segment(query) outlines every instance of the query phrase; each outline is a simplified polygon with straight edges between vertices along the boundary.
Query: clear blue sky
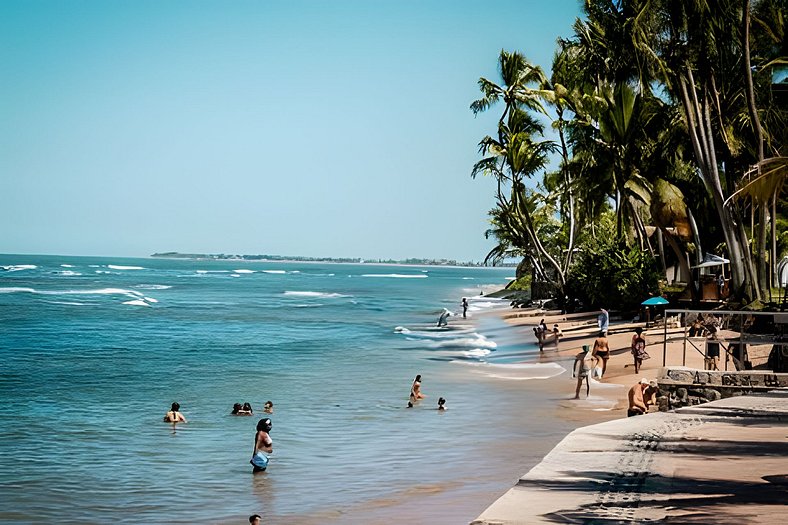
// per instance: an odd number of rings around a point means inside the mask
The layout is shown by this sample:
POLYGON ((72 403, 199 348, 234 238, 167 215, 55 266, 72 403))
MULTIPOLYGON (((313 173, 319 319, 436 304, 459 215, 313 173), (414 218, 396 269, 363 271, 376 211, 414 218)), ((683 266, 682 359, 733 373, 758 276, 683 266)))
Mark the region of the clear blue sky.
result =
POLYGON ((578 0, 473 2, 456 0, 196 1, 70 1, 0 0, 0 253, 35 253, 144 256, 156 251, 258 253, 286 255, 482 259, 494 243, 483 236, 494 199, 494 181, 469 178, 480 138, 494 131, 495 114, 475 118, 467 106, 478 96, 478 76, 497 79, 496 60, 500 49, 519 50, 536 63, 549 67, 558 35, 567 36, 581 8, 578 0))

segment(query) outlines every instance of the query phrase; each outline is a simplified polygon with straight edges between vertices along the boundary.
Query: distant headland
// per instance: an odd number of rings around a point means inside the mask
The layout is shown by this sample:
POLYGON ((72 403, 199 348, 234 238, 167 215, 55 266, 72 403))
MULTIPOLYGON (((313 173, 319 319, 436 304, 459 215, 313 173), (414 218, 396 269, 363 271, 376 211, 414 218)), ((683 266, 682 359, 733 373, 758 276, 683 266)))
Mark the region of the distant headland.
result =
MULTIPOLYGON (((485 263, 472 261, 459 261, 451 259, 440 259, 410 258, 402 260, 384 259, 342 258, 269 255, 229 254, 207 254, 193 253, 163 252, 151 254, 151 257, 185 259, 208 260, 238 260, 251 261, 302 262, 346 263, 365 264, 387 264, 410 265, 449 266, 474 267, 484 267, 485 263)), ((515 266, 515 264, 499 264, 496 266, 515 266)))

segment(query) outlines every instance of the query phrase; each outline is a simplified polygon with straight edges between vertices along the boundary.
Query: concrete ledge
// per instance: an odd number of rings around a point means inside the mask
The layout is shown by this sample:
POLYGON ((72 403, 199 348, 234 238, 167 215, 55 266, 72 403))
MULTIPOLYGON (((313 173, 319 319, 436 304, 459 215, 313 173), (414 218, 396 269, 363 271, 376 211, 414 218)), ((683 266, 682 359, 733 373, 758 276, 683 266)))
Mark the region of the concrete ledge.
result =
POLYGON ((570 434, 512 488, 481 514, 472 524, 480 525, 636 523, 647 522, 738 524, 788 523, 788 486, 786 482, 788 446, 785 436, 788 429, 788 392, 780 391, 727 399, 694 407, 611 421, 578 429, 570 434))

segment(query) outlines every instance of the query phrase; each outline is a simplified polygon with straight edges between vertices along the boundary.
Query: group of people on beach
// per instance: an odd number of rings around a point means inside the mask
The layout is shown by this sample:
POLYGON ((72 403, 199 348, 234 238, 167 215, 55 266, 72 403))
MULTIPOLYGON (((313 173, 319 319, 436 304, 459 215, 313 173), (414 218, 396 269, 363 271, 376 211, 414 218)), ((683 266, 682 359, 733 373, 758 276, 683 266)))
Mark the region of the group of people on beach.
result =
POLYGON ((548 338, 552 337, 552 341, 556 347, 557 346, 563 334, 560 329, 558 324, 554 324, 552 330, 549 330, 544 318, 543 318, 537 326, 533 328, 534 333, 536 337, 539 346, 540 352, 544 350, 544 345, 548 338))

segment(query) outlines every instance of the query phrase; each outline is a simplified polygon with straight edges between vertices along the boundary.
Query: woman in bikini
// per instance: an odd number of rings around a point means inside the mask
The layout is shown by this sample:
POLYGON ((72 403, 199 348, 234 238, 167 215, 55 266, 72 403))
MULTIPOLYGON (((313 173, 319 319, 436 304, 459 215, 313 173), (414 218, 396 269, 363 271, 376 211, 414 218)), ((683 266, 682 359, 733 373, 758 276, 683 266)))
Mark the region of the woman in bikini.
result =
POLYGON ((254 444, 253 455, 250 462, 253 466, 253 473, 265 471, 269 462, 269 458, 266 454, 272 453, 272 441, 268 433, 271 431, 272 425, 271 419, 264 418, 258 421, 254 444))
POLYGON ((412 403, 416 401, 424 398, 426 396, 420 391, 421 380, 421 376, 420 374, 416 376, 412 386, 410 394, 410 399, 412 403))
POLYGON ((606 371, 606 367, 610 354, 610 350, 606 335, 606 331, 601 331, 596 341, 595 339, 592 356, 597 359, 597 364, 601 359, 602 365, 602 371, 600 376, 600 380, 603 377, 606 371))

